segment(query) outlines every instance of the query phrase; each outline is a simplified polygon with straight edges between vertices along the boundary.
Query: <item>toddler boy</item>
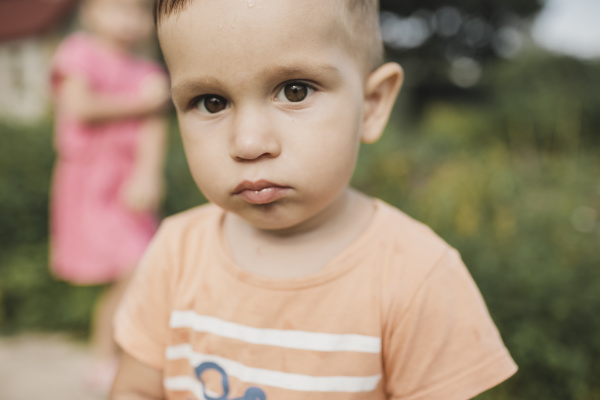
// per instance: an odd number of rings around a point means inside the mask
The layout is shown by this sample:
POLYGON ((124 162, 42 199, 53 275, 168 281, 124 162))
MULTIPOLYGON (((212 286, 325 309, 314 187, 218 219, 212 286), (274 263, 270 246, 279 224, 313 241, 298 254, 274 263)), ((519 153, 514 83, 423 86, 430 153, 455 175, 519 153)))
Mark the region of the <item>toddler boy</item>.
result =
POLYGON ((116 339, 124 350, 112 395, 114 399, 358 399, 465 400, 507 379, 517 369, 500 338, 475 285, 456 252, 427 228, 394 208, 348 188, 361 142, 372 143, 380 137, 402 82, 402 70, 394 62, 381 65, 382 45, 378 30, 377 0, 159 0, 156 7, 159 38, 172 79, 172 94, 192 175, 210 203, 166 219, 151 245, 117 318, 116 339))

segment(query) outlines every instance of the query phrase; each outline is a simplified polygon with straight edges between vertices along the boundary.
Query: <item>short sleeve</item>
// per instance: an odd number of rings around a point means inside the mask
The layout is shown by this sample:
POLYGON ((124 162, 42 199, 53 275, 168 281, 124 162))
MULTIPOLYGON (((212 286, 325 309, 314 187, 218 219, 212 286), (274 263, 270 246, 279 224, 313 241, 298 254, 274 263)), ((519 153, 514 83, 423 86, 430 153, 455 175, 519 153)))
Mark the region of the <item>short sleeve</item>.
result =
POLYGON ((469 399, 505 380, 517 371, 517 367, 505 347, 487 309, 480 293, 456 251, 448 249, 431 269, 411 298, 404 305, 397 302, 390 307, 383 339, 383 357, 388 398, 395 400, 462 400, 469 399))
POLYGON ((91 40, 80 33, 69 36, 60 44, 53 57, 51 68, 51 81, 52 89, 55 91, 65 77, 75 75, 84 77, 90 79, 95 67, 95 62, 93 54, 93 43, 89 42, 91 40))
POLYGON ((170 307, 169 271, 170 259, 168 247, 166 230, 163 224, 150 244, 142 259, 134 277, 117 312, 115 319, 115 339, 118 345, 126 352, 140 361, 152 367, 162 370, 164 363, 164 354, 166 345, 170 307))

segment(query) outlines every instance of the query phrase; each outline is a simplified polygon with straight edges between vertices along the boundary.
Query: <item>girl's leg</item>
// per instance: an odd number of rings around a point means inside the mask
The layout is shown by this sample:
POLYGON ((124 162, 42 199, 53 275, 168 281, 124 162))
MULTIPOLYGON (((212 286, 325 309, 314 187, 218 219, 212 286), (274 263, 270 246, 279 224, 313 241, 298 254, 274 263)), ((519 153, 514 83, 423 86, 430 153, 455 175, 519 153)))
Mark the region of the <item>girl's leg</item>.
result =
POLYGON ((116 358, 118 350, 113 338, 113 320, 119 304, 128 286, 131 279, 131 274, 115 282, 106 288, 96 303, 92 323, 92 333, 91 338, 94 364, 87 379, 88 385, 97 390, 108 390, 111 384, 116 365, 116 358))

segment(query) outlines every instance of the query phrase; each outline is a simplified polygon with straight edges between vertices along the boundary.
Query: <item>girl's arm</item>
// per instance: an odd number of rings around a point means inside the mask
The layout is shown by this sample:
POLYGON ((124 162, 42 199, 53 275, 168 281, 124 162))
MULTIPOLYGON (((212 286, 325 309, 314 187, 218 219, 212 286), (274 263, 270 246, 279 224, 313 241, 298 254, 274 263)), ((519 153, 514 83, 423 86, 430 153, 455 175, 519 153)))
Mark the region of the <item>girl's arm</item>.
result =
POLYGON ((141 95, 136 97, 126 96, 105 95, 94 92, 85 78, 79 75, 73 75, 65 77, 59 89, 57 102, 62 111, 86 123, 98 123, 127 118, 146 116, 157 113, 165 108, 169 98, 168 82, 164 76, 156 74, 148 78, 144 85, 141 95))
POLYGON ((109 396, 109 400, 160 400, 164 399, 164 394, 162 384, 162 371, 149 366, 139 361, 131 356, 127 353, 123 352, 120 359, 119 366, 111 392, 109 396))
POLYGON ((123 188, 121 193, 123 201, 127 207, 134 211, 141 211, 154 210, 158 209, 163 196, 163 171, 166 148, 167 126, 165 118, 156 116, 145 120, 140 132, 135 164, 132 173, 123 188))

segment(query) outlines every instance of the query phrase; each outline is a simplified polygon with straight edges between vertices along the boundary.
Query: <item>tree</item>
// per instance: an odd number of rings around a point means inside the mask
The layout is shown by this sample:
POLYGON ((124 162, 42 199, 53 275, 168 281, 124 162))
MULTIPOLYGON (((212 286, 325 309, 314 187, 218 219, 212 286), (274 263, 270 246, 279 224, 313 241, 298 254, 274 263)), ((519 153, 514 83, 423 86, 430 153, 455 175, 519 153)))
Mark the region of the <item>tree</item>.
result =
POLYGON ((542 8, 541 0, 454 0, 450 1, 434 0, 381 0, 381 20, 383 36, 390 58, 400 62, 407 71, 407 82, 412 88, 412 102, 417 112, 432 97, 478 96, 476 89, 465 92, 464 88, 470 88, 477 83, 481 75, 481 66, 487 62, 514 55, 519 48, 522 40, 519 29, 542 8))

